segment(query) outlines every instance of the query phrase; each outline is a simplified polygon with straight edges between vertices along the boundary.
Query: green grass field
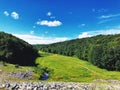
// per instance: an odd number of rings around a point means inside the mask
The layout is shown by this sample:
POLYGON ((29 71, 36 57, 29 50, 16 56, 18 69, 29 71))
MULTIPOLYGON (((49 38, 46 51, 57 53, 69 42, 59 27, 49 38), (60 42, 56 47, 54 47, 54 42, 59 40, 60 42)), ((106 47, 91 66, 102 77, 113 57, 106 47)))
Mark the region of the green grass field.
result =
POLYGON ((36 63, 42 66, 43 67, 47 67, 51 70, 53 71, 50 73, 50 77, 48 81, 64 81, 69 82, 67 81, 72 82, 90 82, 97 79, 104 79, 106 80, 111 79, 120 80, 120 72, 110 71, 106 71, 108 70, 101 69, 93 65, 88 62, 81 60, 75 57, 62 56, 62 55, 55 54, 51 54, 43 52, 39 52, 42 57, 37 58, 36 63))
MULTIPOLYGON (((95 66, 90 63, 79 59, 75 57, 71 57, 59 55, 57 54, 53 54, 42 52, 39 51, 41 57, 39 57, 36 59, 36 63, 40 66, 42 67, 46 67, 51 71, 50 74, 50 78, 46 81, 56 81, 73 82, 92 82, 94 80, 99 79, 110 80, 108 79, 116 80, 120 80, 120 72, 112 71, 108 71, 104 69, 101 69, 95 66)), ((34 70, 34 67, 26 66, 21 66, 18 68, 14 67, 16 66, 12 64, 6 64, 6 66, 4 66, 3 67, 2 62, 0 62, 0 71, 8 73, 11 72, 20 72, 30 70, 34 70)), ((37 73, 33 76, 37 78, 33 81, 38 81, 39 76, 37 73)), ((1 76, 0 76, 1 79, 3 77, 1 76)), ((10 77, 9 79, 11 79, 10 77)))

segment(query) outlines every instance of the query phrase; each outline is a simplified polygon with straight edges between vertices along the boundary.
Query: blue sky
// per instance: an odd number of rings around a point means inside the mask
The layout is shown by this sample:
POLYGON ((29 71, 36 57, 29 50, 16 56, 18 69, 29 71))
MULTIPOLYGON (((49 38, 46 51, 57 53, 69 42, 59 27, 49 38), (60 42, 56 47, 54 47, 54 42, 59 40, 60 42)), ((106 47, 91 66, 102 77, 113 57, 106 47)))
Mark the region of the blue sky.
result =
POLYGON ((101 34, 116 34, 120 33, 120 0, 1 0, 0 3, 0 31, 4 31, 5 32, 10 33, 26 41, 31 44, 46 44, 63 41, 78 38, 82 38, 89 37, 101 34))

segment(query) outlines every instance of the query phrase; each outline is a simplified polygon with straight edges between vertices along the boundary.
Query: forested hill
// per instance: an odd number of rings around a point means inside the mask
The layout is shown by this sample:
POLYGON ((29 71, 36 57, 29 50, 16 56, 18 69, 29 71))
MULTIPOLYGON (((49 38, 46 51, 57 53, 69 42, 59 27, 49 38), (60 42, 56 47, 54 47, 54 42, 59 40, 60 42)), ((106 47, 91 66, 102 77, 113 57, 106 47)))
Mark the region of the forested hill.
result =
POLYGON ((63 42, 47 45, 37 45, 36 48, 46 52, 54 53, 70 56, 76 56, 81 59, 86 60, 97 66, 101 68, 104 68, 110 70, 116 70, 120 71, 120 34, 116 34, 118 35, 100 35, 92 37, 80 39, 77 39, 63 42))
POLYGON ((30 45, 24 41, 20 39, 15 37, 15 36, 10 35, 12 34, 3 33, 5 32, 0 32, 0 62, 1 60, 9 63, 10 63, 22 65, 33 65, 35 62, 35 58, 36 58, 38 54, 37 55, 37 50, 33 49, 33 47, 34 46, 30 45))

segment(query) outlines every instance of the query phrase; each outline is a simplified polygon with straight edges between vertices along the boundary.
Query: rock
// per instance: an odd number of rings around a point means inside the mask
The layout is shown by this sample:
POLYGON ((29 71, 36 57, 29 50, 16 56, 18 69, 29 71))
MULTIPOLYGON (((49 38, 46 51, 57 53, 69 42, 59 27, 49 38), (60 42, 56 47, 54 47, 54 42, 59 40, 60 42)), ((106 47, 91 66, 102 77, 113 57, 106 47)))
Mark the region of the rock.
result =
POLYGON ((4 77, 8 77, 9 78, 10 77, 14 79, 16 78, 17 79, 30 80, 31 80, 35 77, 31 76, 33 75, 33 71, 24 71, 22 72, 12 72, 10 73, 0 72, 0 74, 4 79, 4 77))
POLYGON ((97 83, 99 84, 95 83, 83 83, 67 82, 18 82, 3 80, 0 79, 0 90, 2 89, 5 90, 120 90, 120 84, 116 85, 117 84, 101 84, 97 83))

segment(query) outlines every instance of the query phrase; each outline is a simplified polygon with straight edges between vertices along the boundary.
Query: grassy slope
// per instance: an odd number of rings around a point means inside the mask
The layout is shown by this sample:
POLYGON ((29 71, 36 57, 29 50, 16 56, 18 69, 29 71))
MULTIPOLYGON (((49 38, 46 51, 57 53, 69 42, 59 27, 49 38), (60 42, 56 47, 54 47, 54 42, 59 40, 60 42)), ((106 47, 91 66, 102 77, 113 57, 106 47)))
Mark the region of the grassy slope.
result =
MULTIPOLYGON (((21 66, 19 68, 16 68, 15 65, 6 63, 6 66, 4 66, 2 62, 0 62, 0 74, 2 73, 6 73, 7 74, 8 73, 8 74, 13 72, 24 72, 24 71, 34 70, 34 68, 29 66, 21 66)), ((17 79, 17 78, 13 78, 13 77, 6 77, 6 76, 2 76, 1 74, 0 77, 1 79, 6 79, 6 80, 13 80, 13 81, 24 81, 25 80, 17 79)), ((32 75, 35 77, 35 80, 34 81, 36 81, 37 78, 38 78, 37 74, 32 75)), ((26 80, 25 81, 26 81, 26 80)))
MULTIPOLYGON (((32 67, 24 66, 25 67, 21 66, 18 68, 14 67, 16 66, 12 64, 6 64, 6 66, 2 66, 1 64, 0 69, 1 71, 2 69, 2 71, 7 73, 12 72, 20 72, 24 71, 33 70, 33 68, 32 67)), ((0 63, 1 63, 1 62, 0 61, 0 63)))
POLYGON ((40 64, 42 66, 47 67, 53 70, 53 73, 51 73, 51 76, 49 80, 47 81, 66 81, 85 82, 89 82, 96 79, 115 79, 120 80, 120 72, 108 71, 103 69, 97 68, 99 67, 94 66, 88 62, 78 59, 79 58, 65 56, 54 54, 50 54, 46 53, 48 54, 41 52, 39 52, 43 57, 38 58, 36 61, 36 63, 40 64))

